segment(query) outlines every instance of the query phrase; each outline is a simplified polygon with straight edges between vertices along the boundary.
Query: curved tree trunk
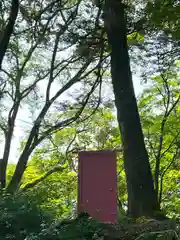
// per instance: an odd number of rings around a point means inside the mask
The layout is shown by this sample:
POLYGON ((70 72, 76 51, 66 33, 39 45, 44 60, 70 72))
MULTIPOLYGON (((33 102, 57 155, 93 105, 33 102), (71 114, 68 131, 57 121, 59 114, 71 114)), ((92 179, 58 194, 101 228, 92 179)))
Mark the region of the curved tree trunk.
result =
POLYGON ((116 108, 117 108, 117 116, 122 138, 124 155, 124 162, 126 175, 128 194, 128 212, 132 217, 147 216, 151 216, 153 215, 157 205, 157 201, 154 189, 152 175, 147 152, 145 146, 136 99, 133 86, 131 70, 130 69, 130 62, 128 52, 127 40, 126 25, 124 7, 120 0, 105 0, 104 13, 105 26, 108 37, 109 44, 112 50, 111 55, 111 65, 112 83, 114 91, 116 108))

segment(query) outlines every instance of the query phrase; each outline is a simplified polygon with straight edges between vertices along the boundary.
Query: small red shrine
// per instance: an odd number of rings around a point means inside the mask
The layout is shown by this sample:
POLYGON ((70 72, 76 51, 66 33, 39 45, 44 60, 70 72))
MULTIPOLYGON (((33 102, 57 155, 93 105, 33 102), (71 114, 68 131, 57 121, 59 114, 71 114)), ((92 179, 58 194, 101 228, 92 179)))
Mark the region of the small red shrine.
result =
POLYGON ((116 159, 116 152, 109 150, 103 150, 101 151, 89 151, 79 152, 79 159, 78 190, 78 212, 88 212, 91 217, 100 221, 104 223, 117 223, 117 182, 116 159))

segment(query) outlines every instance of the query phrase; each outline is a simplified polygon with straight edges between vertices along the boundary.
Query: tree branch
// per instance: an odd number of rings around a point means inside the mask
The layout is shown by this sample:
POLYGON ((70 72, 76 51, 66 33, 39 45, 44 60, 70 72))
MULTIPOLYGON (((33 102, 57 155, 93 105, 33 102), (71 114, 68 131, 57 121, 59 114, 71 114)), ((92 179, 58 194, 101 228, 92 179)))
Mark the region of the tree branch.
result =
POLYGON ((155 149, 153 146, 153 145, 150 139, 150 132, 148 128, 148 133, 147 140, 149 144, 153 154, 155 158, 156 161, 157 159, 157 157, 155 149))
POLYGON ((168 148, 161 153, 161 158, 171 149, 176 142, 179 136, 180 136, 180 132, 179 131, 169 145, 168 148))
POLYGON ((170 93, 168 83, 164 77, 163 75, 162 78, 165 84, 165 89, 166 87, 168 97, 165 111, 161 124, 160 135, 159 142, 159 146, 156 160, 155 173, 155 188, 156 194, 158 197, 159 187, 159 172, 160 168, 161 154, 163 144, 164 136, 164 131, 165 125, 169 116, 176 106, 180 100, 180 95, 170 108, 169 104, 170 106, 170 93))
POLYGON ((159 197, 158 199, 159 203, 160 204, 162 200, 162 196, 163 186, 163 180, 166 173, 171 166, 175 160, 175 159, 178 155, 179 153, 179 149, 176 149, 176 152, 175 152, 173 157, 170 162, 166 168, 163 172, 161 176, 160 186, 159 197))
POLYGON ((61 34, 61 32, 60 29, 58 33, 57 31, 55 42, 52 56, 51 65, 50 72, 49 81, 47 86, 46 95, 46 102, 49 102, 50 89, 53 81, 54 79, 53 75, 54 71, 54 65, 56 57, 58 47, 59 41, 61 34))
POLYGON ((37 179, 32 182, 27 184, 21 189, 20 188, 20 192, 24 192, 33 187, 34 187, 41 182, 54 173, 59 172, 64 172, 62 171, 66 169, 66 167, 57 166, 55 167, 54 168, 50 170, 41 177, 37 179))
MULTIPOLYGON (((65 91, 70 88, 70 87, 81 79, 80 77, 82 73, 86 70, 90 63, 91 62, 86 62, 84 65, 69 82, 60 89, 55 95, 55 96, 50 99, 50 101, 46 102, 43 108, 40 113, 36 119, 34 124, 32 128, 25 146, 23 150, 16 166, 16 168, 12 178, 8 186, 7 187, 7 191, 13 192, 13 191, 17 190, 23 174, 26 168, 27 162, 30 155, 34 149, 47 135, 44 135, 38 139, 39 129, 42 121, 47 112, 54 101, 65 91)), ((68 125, 77 119, 77 118, 82 111, 79 111, 75 116, 70 119, 63 121, 59 124, 54 127, 56 128, 52 130, 56 130, 60 128, 68 125)), ((47 133, 50 133, 52 129, 48 129, 47 133)), ((88 73, 89 73, 93 70, 91 69, 88 73)))

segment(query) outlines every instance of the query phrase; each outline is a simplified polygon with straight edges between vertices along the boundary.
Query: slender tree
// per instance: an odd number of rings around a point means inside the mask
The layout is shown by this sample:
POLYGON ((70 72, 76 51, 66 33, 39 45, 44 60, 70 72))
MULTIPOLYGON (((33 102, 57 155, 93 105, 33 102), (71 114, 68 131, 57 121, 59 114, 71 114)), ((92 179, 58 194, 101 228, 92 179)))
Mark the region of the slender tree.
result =
POLYGON ((107 34, 109 44, 112 50, 111 53, 111 67, 112 83, 114 91, 116 108, 117 108, 117 116, 123 143, 124 161, 128 192, 128 214, 135 217, 146 215, 152 216, 157 208, 157 201, 155 193, 150 165, 144 141, 136 99, 133 86, 132 77, 128 52, 125 6, 122 1, 112 0, 106 0, 104 7, 104 15, 105 27, 107 34))

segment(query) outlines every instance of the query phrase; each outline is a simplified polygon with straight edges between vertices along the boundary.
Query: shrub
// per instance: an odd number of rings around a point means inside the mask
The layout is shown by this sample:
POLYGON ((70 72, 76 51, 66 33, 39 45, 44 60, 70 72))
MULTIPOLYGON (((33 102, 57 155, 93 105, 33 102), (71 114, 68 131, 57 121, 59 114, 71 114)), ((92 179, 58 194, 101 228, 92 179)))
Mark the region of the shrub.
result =
POLYGON ((102 224, 93 219, 75 218, 77 219, 70 220, 66 220, 60 221, 54 224, 47 228, 45 227, 38 235, 34 235, 27 238, 27 240, 78 240, 82 240, 87 239, 85 240, 96 239, 101 236, 102 236, 104 228, 102 224))
POLYGON ((34 233, 37 234, 41 231, 43 224, 47 224, 50 223, 51 219, 50 215, 44 213, 34 204, 30 202, 30 200, 25 197, 21 196, 14 196, 6 194, 4 194, 4 193, 0 195, 0 238, 1 240, 8 239, 12 239, 23 240, 28 236, 34 233))

